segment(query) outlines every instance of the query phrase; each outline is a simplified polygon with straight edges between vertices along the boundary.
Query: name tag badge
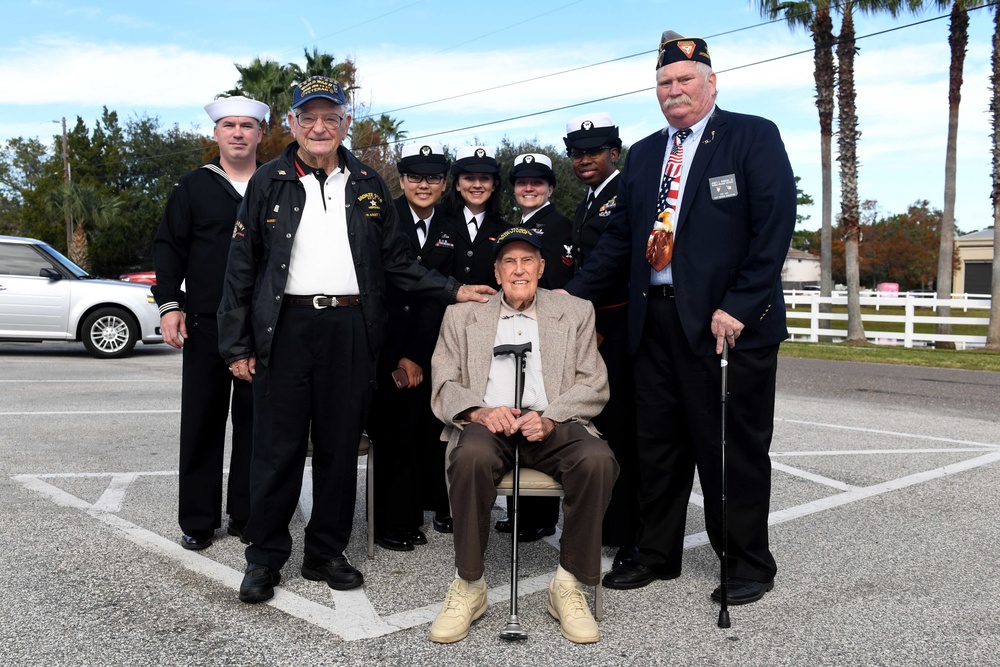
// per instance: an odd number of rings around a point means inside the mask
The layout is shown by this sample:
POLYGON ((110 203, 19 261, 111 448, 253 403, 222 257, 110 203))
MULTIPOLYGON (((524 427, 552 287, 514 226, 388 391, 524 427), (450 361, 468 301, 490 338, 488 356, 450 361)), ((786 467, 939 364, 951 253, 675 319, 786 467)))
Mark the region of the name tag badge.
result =
POLYGON ((712 199, 717 200, 730 198, 738 196, 738 191, 735 176, 735 174, 730 174, 709 179, 710 190, 712 199))

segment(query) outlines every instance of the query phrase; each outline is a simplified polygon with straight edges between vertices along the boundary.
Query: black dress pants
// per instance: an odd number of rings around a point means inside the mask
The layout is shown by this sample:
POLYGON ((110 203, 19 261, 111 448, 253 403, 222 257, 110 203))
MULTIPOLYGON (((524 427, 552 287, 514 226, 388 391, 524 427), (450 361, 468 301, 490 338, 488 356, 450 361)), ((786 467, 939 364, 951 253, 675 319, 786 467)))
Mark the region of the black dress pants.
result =
POLYGON ((602 530, 602 544, 616 547, 637 545, 640 520, 638 496, 639 477, 636 445, 633 365, 627 351, 627 333, 626 306, 597 310, 596 328, 602 336, 599 351, 608 371, 610 398, 601 414, 592 421, 609 445, 620 467, 620 471, 604 518, 602 530))
POLYGON ((313 448, 313 511, 305 530, 304 551, 308 558, 326 561, 344 552, 351 535, 356 496, 358 449, 374 386, 374 364, 368 345, 364 316, 361 307, 316 308, 284 305, 280 313, 267 366, 258 363, 253 383, 255 406, 255 439, 251 470, 251 510, 244 536, 250 543, 246 550, 247 561, 279 570, 290 557, 292 541, 289 525, 298 503, 311 425, 313 448))
MULTIPOLYGON (((720 356, 697 357, 689 348, 673 298, 650 295, 647 317, 635 364, 638 457, 640 465, 640 491, 641 533, 636 561, 664 575, 680 573, 687 508, 696 467, 704 495, 707 533, 717 554, 721 554, 721 431, 720 356)), ((771 480, 769 450, 773 428, 777 346, 741 350, 739 340, 729 354, 726 444, 729 575, 736 577, 769 582, 777 571, 768 543, 768 521, 771 480)))
POLYGON ((249 514, 250 462, 253 444, 253 397, 250 383, 234 378, 219 353, 217 324, 215 314, 192 314, 185 316, 188 337, 183 346, 179 473, 178 520, 183 533, 193 534, 209 532, 221 526, 223 475, 226 423, 231 413, 233 427, 231 456, 226 498, 226 512, 237 521, 245 521, 249 514))
MULTIPOLYGON (((395 385, 388 371, 383 377, 380 372, 366 431, 374 447, 375 469, 375 525, 381 530, 394 528, 417 529, 423 522, 423 512, 418 494, 418 470, 430 419, 436 421, 430 410, 430 373, 426 373, 423 381, 418 387, 399 389, 395 385)), ((439 477, 444 478, 444 466, 442 461, 439 477)))

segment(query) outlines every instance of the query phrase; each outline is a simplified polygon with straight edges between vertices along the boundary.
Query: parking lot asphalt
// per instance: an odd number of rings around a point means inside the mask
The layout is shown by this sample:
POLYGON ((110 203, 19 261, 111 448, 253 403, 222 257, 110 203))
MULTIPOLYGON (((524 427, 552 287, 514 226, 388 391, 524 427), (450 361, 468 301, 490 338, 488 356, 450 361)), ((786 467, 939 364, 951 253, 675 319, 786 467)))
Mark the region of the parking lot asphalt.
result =
POLYGON ((719 568, 705 536, 697 485, 691 500, 683 575, 633 591, 605 591, 600 643, 576 646, 563 639, 545 608, 545 587, 557 564, 558 536, 520 547, 519 612, 530 638, 513 644, 497 638, 508 617, 509 539, 494 532, 486 556, 491 605, 465 640, 453 645, 433 645, 426 636, 454 571, 452 542, 426 525, 429 544, 407 554, 377 549, 374 561, 366 556, 363 496, 365 459, 360 457, 355 532, 347 554, 366 577, 364 589, 339 593, 300 577, 303 519, 313 508, 305 501, 291 528, 296 544, 273 602, 247 606, 236 598, 244 562, 243 544, 219 530, 214 546, 198 553, 181 549, 176 518, 180 354, 164 346, 139 346, 127 360, 93 360, 76 344, 4 344, 0 346, 0 603, 0 665, 1000 665, 999 579, 995 564, 1000 548, 1000 374, 781 358, 772 460, 771 545, 779 566, 775 589, 757 604, 731 608, 732 628, 716 628, 718 609, 709 599, 719 568))

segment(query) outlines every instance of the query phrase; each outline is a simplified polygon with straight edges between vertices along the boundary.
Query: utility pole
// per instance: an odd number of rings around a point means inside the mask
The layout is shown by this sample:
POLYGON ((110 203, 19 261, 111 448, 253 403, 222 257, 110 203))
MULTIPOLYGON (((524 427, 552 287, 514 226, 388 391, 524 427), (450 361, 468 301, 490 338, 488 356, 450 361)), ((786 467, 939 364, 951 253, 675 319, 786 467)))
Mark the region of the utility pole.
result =
MULTIPOLYGON (((62 154, 64 166, 64 180, 66 187, 65 197, 70 197, 71 174, 68 157, 68 143, 66 123, 66 118, 62 116, 62 154)), ((72 218, 69 207, 65 205, 65 220, 67 239, 67 257, 69 254, 72 241, 73 229, 72 218)))

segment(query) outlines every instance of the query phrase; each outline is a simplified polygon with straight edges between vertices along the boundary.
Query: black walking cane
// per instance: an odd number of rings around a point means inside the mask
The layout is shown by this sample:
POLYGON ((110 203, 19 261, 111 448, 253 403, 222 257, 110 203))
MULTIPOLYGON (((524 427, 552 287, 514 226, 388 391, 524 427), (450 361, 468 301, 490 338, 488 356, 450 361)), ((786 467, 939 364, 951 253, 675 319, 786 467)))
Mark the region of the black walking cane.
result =
POLYGON ((728 540, 727 517, 727 477, 725 457, 726 439, 726 421, 728 386, 728 340, 723 345, 721 357, 721 528, 722 532, 720 602, 721 606, 717 624, 719 628, 730 628, 730 618, 728 608, 728 540))
MULTIPOLYGON (((500 638, 511 640, 526 639, 528 634, 520 625, 517 614, 517 570, 518 536, 519 475, 519 445, 521 438, 520 434, 516 434, 514 440, 514 461, 512 473, 513 480, 511 569, 510 598, 510 615, 506 626, 499 634, 500 638)), ((524 374, 526 363, 525 354, 531 351, 531 341, 518 345, 501 345, 494 348, 494 357, 513 353, 515 361, 515 408, 520 412, 524 386, 524 374)))

